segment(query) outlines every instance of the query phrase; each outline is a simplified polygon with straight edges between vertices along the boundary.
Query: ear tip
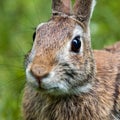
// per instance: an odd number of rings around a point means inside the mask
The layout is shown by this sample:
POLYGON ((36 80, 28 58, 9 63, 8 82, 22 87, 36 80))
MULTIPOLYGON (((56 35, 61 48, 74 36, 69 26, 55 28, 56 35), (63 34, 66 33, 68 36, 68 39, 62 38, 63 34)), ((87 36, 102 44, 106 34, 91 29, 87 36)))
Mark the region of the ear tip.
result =
POLYGON ((93 3, 91 3, 95 6, 97 2, 96 0, 93 0, 93 3))
POLYGON ((96 0, 92 0, 91 11, 91 17, 93 12, 93 11, 96 4, 97 3, 96 0))

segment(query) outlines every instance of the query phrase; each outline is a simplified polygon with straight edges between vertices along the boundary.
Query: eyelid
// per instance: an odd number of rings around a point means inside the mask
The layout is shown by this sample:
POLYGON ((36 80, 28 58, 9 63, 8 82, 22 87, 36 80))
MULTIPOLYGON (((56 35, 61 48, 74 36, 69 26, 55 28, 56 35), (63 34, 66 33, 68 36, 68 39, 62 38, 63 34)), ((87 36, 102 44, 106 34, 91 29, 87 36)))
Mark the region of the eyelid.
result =
POLYGON ((82 36, 78 35, 74 37, 73 40, 77 38, 78 39, 82 38, 80 37, 82 36))

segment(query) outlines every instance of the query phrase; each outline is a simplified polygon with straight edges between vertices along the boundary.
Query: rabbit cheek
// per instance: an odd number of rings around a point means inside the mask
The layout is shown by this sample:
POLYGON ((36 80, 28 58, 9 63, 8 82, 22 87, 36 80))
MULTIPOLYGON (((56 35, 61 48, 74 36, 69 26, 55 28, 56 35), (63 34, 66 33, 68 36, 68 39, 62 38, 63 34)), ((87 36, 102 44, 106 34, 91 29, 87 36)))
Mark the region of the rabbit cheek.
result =
POLYGON ((68 93, 68 86, 64 79, 64 77, 63 70, 61 70, 57 68, 59 66, 55 66, 57 67, 52 69, 54 70, 50 70, 52 71, 50 72, 48 77, 42 79, 41 84, 41 89, 42 87, 45 91, 43 92, 48 93, 55 95, 59 95, 68 93))

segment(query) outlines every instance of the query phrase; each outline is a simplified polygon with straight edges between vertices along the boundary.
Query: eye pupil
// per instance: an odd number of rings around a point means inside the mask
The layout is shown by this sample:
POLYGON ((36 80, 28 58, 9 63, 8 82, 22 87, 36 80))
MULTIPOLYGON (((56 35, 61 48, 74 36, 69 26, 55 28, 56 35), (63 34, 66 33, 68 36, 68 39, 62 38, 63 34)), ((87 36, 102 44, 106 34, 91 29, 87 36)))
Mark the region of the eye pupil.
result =
POLYGON ((71 46, 71 50, 76 53, 78 53, 80 49, 81 45, 80 36, 75 37, 72 41, 71 46))
POLYGON ((33 34, 33 42, 35 40, 36 34, 36 30, 33 34))

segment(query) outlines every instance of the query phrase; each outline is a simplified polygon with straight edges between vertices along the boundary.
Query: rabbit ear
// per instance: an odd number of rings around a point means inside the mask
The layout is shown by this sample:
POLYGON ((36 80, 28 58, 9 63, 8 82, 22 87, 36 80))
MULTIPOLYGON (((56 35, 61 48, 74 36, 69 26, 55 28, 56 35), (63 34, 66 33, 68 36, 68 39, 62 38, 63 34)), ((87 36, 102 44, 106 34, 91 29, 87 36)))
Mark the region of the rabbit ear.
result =
POLYGON ((93 10, 96 2, 95 0, 76 0, 76 2, 75 2, 73 10, 74 10, 74 13, 78 19, 82 22, 87 22, 88 23, 92 15, 93 10))
POLYGON ((52 12, 54 16, 54 13, 59 12, 65 13, 66 14, 70 14, 71 10, 71 0, 52 0, 52 12))

